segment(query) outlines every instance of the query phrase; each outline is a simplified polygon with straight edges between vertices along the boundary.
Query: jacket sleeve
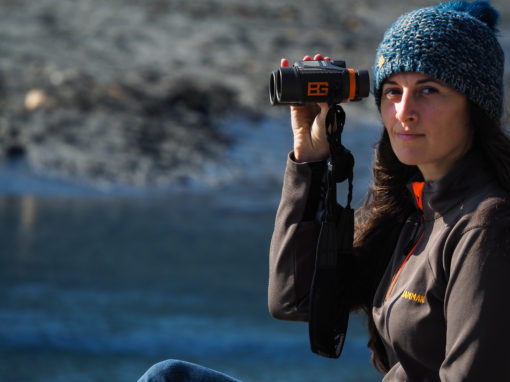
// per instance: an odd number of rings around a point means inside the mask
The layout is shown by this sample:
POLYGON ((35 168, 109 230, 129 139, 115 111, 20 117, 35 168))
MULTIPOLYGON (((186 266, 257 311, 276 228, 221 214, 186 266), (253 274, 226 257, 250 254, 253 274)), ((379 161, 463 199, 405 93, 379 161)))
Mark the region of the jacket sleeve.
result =
POLYGON ((326 166, 325 162, 303 163, 294 162, 292 152, 287 161, 280 204, 278 209, 270 247, 268 299, 269 311, 274 318, 296 321, 306 321, 308 316, 308 297, 314 269, 315 253, 315 248, 320 226, 315 218, 319 207, 320 199, 320 189, 326 166))
POLYGON ((441 380, 476 381, 506 381, 510 381, 510 366, 508 362, 508 348, 510 341, 510 306, 508 302, 508 288, 510 277, 510 212, 508 207, 499 206, 488 224, 482 224, 466 228, 454 250, 445 272, 448 279, 444 303, 444 310, 446 321, 446 339, 445 358, 440 370, 441 380))

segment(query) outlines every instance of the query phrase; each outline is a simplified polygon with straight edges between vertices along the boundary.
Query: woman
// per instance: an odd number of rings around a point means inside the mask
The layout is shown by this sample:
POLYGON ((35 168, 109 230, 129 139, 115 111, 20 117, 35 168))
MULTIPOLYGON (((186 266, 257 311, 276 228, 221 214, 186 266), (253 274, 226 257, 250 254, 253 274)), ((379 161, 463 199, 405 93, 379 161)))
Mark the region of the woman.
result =
MULTIPOLYGON (((495 36, 498 13, 486 2, 457 1, 416 10, 402 16, 388 29, 378 49, 374 67, 374 93, 384 126, 376 151, 373 169, 374 178, 365 203, 357 215, 353 258, 348 259, 349 294, 347 298, 352 311, 363 310, 368 314, 369 342, 374 366, 385 373, 384 381, 487 380, 510 380, 510 366, 507 362, 508 355, 510 308, 506 301, 507 282, 510 272, 510 141, 502 131, 504 54, 495 36)), ((290 107, 295 147, 288 160, 282 194, 271 245, 270 261, 269 308, 274 317, 290 320, 307 320, 310 289, 319 224, 315 219, 328 149, 324 128, 327 104, 310 107, 290 107)))

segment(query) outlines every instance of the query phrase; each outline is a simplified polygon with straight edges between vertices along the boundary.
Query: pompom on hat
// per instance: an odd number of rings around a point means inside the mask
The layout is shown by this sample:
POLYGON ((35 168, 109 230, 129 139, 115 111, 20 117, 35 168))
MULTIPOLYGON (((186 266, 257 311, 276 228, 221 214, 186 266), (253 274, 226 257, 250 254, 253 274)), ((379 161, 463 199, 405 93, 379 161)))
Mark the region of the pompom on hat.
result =
POLYGON ((380 106, 382 83, 392 74, 402 72, 418 72, 426 74, 446 84, 461 93, 484 110, 488 116, 497 121, 503 115, 503 93, 504 53, 496 37, 496 27, 499 16, 498 12, 486 1, 475 1, 471 3, 464 1, 451 1, 430 7, 415 10, 401 16, 386 32, 378 48, 373 70, 374 76, 374 93, 377 105, 380 106))

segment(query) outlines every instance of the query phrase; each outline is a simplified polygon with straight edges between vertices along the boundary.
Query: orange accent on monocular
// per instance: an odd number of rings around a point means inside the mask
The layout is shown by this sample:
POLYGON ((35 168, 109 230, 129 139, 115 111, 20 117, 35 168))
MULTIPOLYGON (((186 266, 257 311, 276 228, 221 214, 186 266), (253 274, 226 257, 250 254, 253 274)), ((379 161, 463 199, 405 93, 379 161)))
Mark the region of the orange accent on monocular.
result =
POLYGON ((413 182, 412 184, 414 195, 415 196, 418 207, 423 211, 422 197, 422 193, 424 185, 424 182, 413 182))
POLYGON ((422 233, 417 241, 413 247, 407 255, 397 272, 394 276, 390 285, 388 289, 387 293, 385 297, 385 301, 387 301, 396 282, 399 276, 399 275, 407 261, 410 256, 414 251, 421 239, 423 235, 423 231, 422 233))
POLYGON ((354 69, 348 68, 350 84, 349 95, 349 99, 354 99, 356 95, 356 78, 354 69))
POLYGON ((329 83, 327 82, 308 82, 308 96, 327 96, 329 92, 329 83))

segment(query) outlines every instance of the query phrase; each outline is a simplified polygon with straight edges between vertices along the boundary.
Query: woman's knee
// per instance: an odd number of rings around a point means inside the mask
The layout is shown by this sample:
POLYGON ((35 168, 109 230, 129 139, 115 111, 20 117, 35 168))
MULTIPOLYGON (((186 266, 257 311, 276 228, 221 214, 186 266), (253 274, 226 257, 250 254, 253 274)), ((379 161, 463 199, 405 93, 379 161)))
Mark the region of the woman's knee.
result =
POLYGON ((151 367, 147 371, 137 382, 178 382, 182 381, 209 382, 235 382, 238 381, 226 375, 205 367, 188 362, 179 360, 170 359, 156 364, 151 367))
POLYGON ((187 378, 187 371, 189 367, 187 363, 183 361, 170 359, 155 364, 148 369, 145 373, 137 382, 162 382, 184 380, 187 378))

